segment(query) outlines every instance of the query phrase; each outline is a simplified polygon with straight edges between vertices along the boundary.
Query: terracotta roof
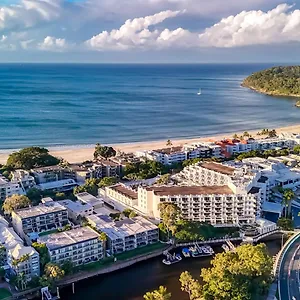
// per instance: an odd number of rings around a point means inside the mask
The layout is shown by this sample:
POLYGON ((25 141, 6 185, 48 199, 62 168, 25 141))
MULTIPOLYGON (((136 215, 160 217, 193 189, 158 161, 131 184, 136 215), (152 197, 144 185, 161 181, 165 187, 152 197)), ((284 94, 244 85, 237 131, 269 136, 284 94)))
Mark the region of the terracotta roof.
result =
POLYGON ((234 194, 232 190, 227 186, 162 186, 160 187, 149 187, 148 186, 147 191, 153 191, 155 195, 161 196, 186 195, 198 195, 219 194, 234 194))
POLYGON ((133 190, 128 188, 122 184, 119 184, 109 187, 111 189, 117 191, 117 192, 126 196, 133 199, 138 199, 138 193, 134 191, 133 190))
POLYGON ((234 168, 223 165, 218 163, 210 162, 206 162, 201 164, 202 167, 219 173, 227 175, 233 175, 235 170, 234 168))

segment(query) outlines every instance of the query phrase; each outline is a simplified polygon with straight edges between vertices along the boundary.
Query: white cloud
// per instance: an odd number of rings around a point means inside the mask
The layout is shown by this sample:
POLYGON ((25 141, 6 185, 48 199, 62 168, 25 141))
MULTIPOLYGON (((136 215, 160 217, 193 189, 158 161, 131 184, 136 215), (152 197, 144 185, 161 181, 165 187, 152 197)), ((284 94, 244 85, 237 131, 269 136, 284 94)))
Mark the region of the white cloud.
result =
POLYGON ((0 7, 0 30, 15 30, 22 29, 31 27, 42 22, 47 22, 54 19, 58 18, 60 14, 62 3, 63 0, 22 0, 20 4, 14 5, 4 6, 0 7))
POLYGON ((45 51, 59 52, 63 52, 70 48, 70 46, 66 41, 65 39, 57 38, 51 36, 47 36, 44 40, 44 41, 38 44, 38 49, 45 51))
POLYGON ((115 29, 110 32, 104 31, 84 43, 90 48, 98 51, 107 50, 125 50, 135 48, 164 47, 169 46, 177 42, 181 43, 185 40, 189 40, 191 33, 181 28, 179 28, 173 31, 166 29, 162 31, 157 29, 149 30, 149 27, 161 23, 167 19, 175 17, 179 15, 181 11, 173 11, 167 10, 156 14, 144 17, 127 20, 119 29, 115 29))
POLYGON ((296 41, 300 41, 300 11, 298 9, 291 11, 292 6, 285 4, 281 4, 274 9, 267 12, 259 11, 244 11, 234 16, 230 16, 221 20, 220 22, 211 27, 206 29, 204 33, 199 36, 202 43, 207 46, 224 47, 231 47, 253 45, 291 42, 296 41))

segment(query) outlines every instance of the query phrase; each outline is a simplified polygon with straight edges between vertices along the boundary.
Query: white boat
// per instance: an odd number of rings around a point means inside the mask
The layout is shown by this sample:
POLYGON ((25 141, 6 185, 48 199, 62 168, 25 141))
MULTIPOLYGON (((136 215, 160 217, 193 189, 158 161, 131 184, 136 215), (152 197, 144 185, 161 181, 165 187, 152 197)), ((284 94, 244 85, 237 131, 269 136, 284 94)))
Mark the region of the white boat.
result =
POLYGON ((183 248, 182 251, 183 256, 186 257, 186 258, 191 256, 190 251, 188 248, 183 248))
POLYGON ((202 93, 202 92, 201 88, 200 88, 197 94, 197 95, 201 95, 202 93))
POLYGON ((182 260, 182 256, 181 258, 180 254, 175 254, 175 252, 173 256, 171 255, 167 255, 167 258, 163 259, 162 261, 165 265, 169 265, 177 263, 181 261, 182 260))

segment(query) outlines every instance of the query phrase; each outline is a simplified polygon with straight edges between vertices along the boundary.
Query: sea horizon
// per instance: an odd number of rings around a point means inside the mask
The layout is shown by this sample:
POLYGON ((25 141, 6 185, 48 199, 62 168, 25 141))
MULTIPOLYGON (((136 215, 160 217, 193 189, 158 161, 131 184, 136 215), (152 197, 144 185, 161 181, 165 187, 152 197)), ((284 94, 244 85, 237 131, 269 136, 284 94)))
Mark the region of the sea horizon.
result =
POLYGON ((270 67, 274 64, 251 63, 223 64, 186 63, 182 64, 144 64, 36 63, 0 63, 0 74, 3 78, 0 84, 0 127, 0 151, 14 150, 29 146, 41 146, 49 148, 68 148, 89 147, 97 143, 108 144, 121 144, 212 136, 229 132, 256 130, 263 128, 276 128, 300 123, 299 111, 294 105, 296 100, 285 97, 272 97, 257 93, 241 86, 242 80, 253 72, 270 67), (202 96, 197 95, 198 88, 202 88, 202 96))

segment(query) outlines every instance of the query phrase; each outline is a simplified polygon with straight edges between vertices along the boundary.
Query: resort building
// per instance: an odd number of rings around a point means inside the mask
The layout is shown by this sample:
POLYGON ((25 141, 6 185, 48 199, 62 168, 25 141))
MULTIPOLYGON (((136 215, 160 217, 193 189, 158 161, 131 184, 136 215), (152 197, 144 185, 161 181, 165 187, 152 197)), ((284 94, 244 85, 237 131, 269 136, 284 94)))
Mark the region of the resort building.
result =
POLYGON ((31 233, 38 233, 62 227, 68 224, 68 213, 66 208, 58 203, 52 201, 36 206, 22 209, 12 212, 12 223, 15 230, 22 238, 26 238, 31 233))
POLYGON ((74 222, 76 222, 82 218, 90 215, 93 214, 94 210, 93 206, 91 204, 79 201, 66 200, 62 200, 57 202, 67 209, 69 218, 70 219, 74 222))
POLYGON ((23 273, 25 274, 27 280, 34 276, 40 276, 39 255, 34 248, 28 246, 24 246, 23 241, 16 233, 13 228, 9 227, 7 221, 1 217, 0 220, 0 241, 1 245, 0 249, 1 255, 1 260, 0 264, 3 269, 7 272, 11 272, 16 275, 23 273))
POLYGON ((107 197, 116 201, 128 207, 133 207, 138 205, 138 193, 129 186, 127 186, 123 184, 118 184, 108 187, 104 187, 106 188, 100 192, 103 193, 103 196, 107 197))
POLYGON ((94 227, 103 232, 105 232, 108 238, 108 249, 111 254, 116 254, 120 253, 150 244, 158 242, 159 238, 159 231, 157 226, 153 224, 149 221, 139 216, 131 219, 127 218, 123 220, 117 221, 113 221, 110 217, 103 215, 92 215, 87 217, 88 222, 94 227))
POLYGON ((95 209, 102 208, 104 204, 103 200, 100 198, 98 198, 86 192, 82 192, 75 195, 78 200, 82 203, 84 204, 88 204, 90 206, 95 210, 95 209))
POLYGON ((51 261, 58 264, 62 264, 64 261, 71 260, 75 266, 80 265, 86 264, 92 262, 97 261, 103 258, 103 242, 99 238, 99 234, 95 231, 89 227, 82 227, 80 228, 74 229, 67 231, 56 233, 50 234, 39 238, 38 242, 45 244, 48 249, 51 261))
POLYGON ((227 185, 215 185, 211 186, 173 186, 149 187, 145 188, 141 187, 138 190, 139 209, 149 216, 160 219, 159 203, 169 202, 175 204, 180 208, 182 217, 186 219, 195 221, 206 222, 213 224, 230 224, 253 223, 256 217, 260 212, 259 205, 257 205, 259 189, 252 190, 248 193, 236 193, 227 185))
POLYGON ((21 170, 16 170, 12 172, 12 181, 14 182, 18 182, 22 188, 22 189, 26 191, 29 189, 33 188, 36 184, 34 177, 30 175, 30 174, 28 171, 19 169, 21 170))
POLYGON ((12 181, 7 180, 6 178, 0 175, 0 201, 4 201, 6 198, 11 196, 15 194, 22 195, 26 194, 25 193, 25 191, 22 187, 19 182, 14 180, 12 181))

